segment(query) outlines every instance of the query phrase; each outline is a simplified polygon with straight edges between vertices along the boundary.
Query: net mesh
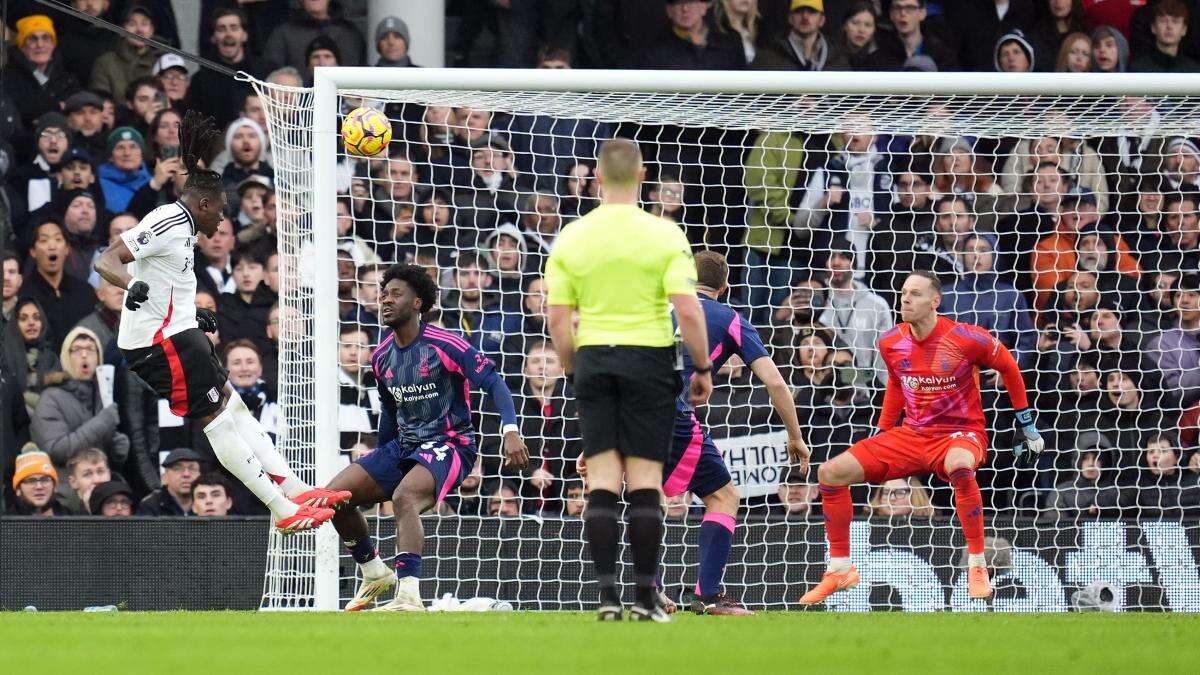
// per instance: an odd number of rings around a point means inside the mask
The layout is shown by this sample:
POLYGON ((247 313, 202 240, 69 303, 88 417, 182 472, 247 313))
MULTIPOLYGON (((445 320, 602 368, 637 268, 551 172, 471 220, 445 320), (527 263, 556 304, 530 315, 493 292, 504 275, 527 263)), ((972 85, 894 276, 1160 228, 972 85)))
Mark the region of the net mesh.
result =
MULTIPOLYGON (((432 320, 462 335, 496 362, 513 392, 534 462, 525 473, 502 468, 498 415, 475 396, 480 456, 473 474, 427 520, 425 596, 490 594, 536 610, 590 608, 596 597, 578 518, 583 483, 574 475, 580 434, 557 360, 545 347, 543 266, 557 231, 596 206, 595 155, 599 143, 615 134, 638 139, 649 168, 642 206, 680 224, 695 247, 723 252, 732 266, 728 301, 755 324, 792 390, 815 466, 808 476, 788 467, 782 429, 765 390, 736 359, 716 376, 717 390, 702 415, 742 495, 737 536, 725 578, 726 590, 759 608, 787 608, 823 571, 824 539, 814 468, 873 432, 887 375, 874 343, 897 322, 898 290, 909 270, 931 269, 943 283, 942 314, 989 329, 1011 350, 1021 366, 1049 448, 1034 469, 1014 467, 1011 405, 993 372, 980 373, 991 451, 979 475, 988 521, 988 561, 997 580, 997 609, 1063 611, 1092 583, 1110 584, 1116 608, 1200 610, 1197 555, 1200 461, 1195 449, 1197 296, 1178 289, 1182 274, 1197 271, 1198 106, 1190 97, 759 95, 360 90, 338 92, 341 114, 361 105, 383 110, 393 122, 394 138, 384 155, 364 160, 339 151, 337 185, 312 185, 312 92, 259 85, 267 111, 277 179, 283 319, 280 365, 281 447, 303 476, 314 464, 313 419, 334 413, 312 387, 313 358, 340 359, 340 453, 345 462, 373 447, 379 405, 368 363, 380 335, 377 282, 383 265, 405 260, 424 266, 443 290, 432 320), (313 193, 338 190, 339 307, 314 307, 303 264, 313 233, 313 193), (339 354, 313 354, 312 319, 339 312, 339 354), (505 529, 504 518, 536 524, 505 529)), ((933 476, 854 489, 853 556, 868 583, 834 603, 834 609, 985 609, 965 596, 964 554, 949 486, 933 476)), ((682 597, 696 584, 695 540, 704 506, 690 493, 668 501, 663 580, 669 596, 682 597)), ((313 593, 313 539, 291 537, 271 540, 264 607, 304 607, 313 593)), ((393 552, 387 505, 371 514, 383 555, 393 552)), ((344 555, 339 591, 343 604, 354 594, 355 566, 344 555)))

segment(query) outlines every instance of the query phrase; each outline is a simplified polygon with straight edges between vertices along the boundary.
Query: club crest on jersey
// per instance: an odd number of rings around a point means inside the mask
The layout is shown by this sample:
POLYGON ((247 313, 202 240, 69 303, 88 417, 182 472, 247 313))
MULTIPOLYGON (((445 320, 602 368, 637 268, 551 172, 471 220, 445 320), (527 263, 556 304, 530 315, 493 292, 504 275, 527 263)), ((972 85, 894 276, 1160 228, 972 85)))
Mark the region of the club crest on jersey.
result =
POLYGON ((418 372, 419 376, 423 378, 430 376, 430 370, 428 364, 423 361, 419 363, 418 372))
POLYGON ((906 370, 912 367, 911 360, 907 358, 903 358, 905 359, 900 360, 898 364, 900 368, 906 370))
POLYGON ((153 233, 148 230, 146 230, 138 234, 136 242, 141 245, 146 245, 150 242, 153 237, 153 233))
POLYGON ((219 392, 217 388, 214 387, 209 389, 207 393, 207 397, 211 402, 215 403, 219 401, 220 396, 219 392))

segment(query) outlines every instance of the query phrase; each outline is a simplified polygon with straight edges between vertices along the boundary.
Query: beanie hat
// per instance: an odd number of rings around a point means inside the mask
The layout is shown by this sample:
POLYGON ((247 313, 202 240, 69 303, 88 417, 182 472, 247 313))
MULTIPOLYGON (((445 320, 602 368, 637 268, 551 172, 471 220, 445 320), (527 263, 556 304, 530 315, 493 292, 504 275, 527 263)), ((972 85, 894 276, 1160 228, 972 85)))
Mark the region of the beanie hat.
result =
POLYGON ((411 44, 409 28, 403 20, 395 16, 387 16, 378 23, 375 30, 375 41, 377 45, 388 33, 396 33, 404 40, 406 44, 411 44))
POLYGON ((88 501, 88 511, 93 515, 99 515, 105 502, 112 497, 123 494, 133 500, 133 493, 130 487, 122 480, 111 480, 95 485, 88 501))
POLYGON ((340 51, 336 41, 327 35, 322 34, 313 39, 306 47, 304 59, 307 64, 313 52, 322 49, 327 50, 333 53, 339 64, 342 61, 340 51))
POLYGON ((57 45, 57 35, 53 22, 48 16, 40 14, 23 17, 16 22, 17 34, 16 42, 19 48, 22 48, 27 40, 34 31, 44 31, 49 33, 57 45))
POLYGON ((37 118, 36 123, 35 136, 40 137, 44 130, 51 128, 56 128, 66 133, 70 131, 69 123, 66 117, 60 113, 52 111, 48 111, 37 118))
POLYGON ((146 147, 144 136, 135 128, 127 126, 122 126, 113 130, 108 137, 106 150, 106 154, 110 155, 117 144, 122 141, 131 140, 135 141, 141 148, 144 154, 146 147))
POLYGON ((229 149, 232 145, 234 136, 237 130, 243 126, 247 126, 252 129, 258 137, 264 153, 268 146, 268 142, 266 134, 262 128, 257 122, 250 118, 244 117, 240 117, 232 122, 226 130, 225 139, 225 147, 229 149))
POLYGON ((15 464, 15 472, 13 478, 12 486, 15 491, 23 480, 38 475, 49 475, 57 486, 59 478, 48 454, 37 450, 33 444, 27 444, 26 448, 33 447, 34 451, 26 451, 16 457, 15 464))
POLYGON ((1036 68, 1035 50, 1032 44, 1023 31, 1019 29, 1015 29, 1005 34, 997 41, 994 52, 994 57, 995 71, 1001 72, 1000 61, 1000 52, 1002 47, 1009 42, 1015 42, 1024 51, 1029 63, 1029 72, 1033 72, 1036 68))

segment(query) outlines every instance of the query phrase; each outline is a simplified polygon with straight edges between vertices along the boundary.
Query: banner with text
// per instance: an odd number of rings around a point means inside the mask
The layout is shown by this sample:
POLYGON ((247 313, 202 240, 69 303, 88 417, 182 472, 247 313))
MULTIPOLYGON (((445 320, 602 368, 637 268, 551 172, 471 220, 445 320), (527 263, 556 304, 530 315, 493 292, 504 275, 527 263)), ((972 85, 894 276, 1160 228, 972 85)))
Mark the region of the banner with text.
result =
POLYGON ((730 471, 733 483, 741 497, 761 496, 774 493, 782 480, 788 461, 786 432, 781 431, 772 433, 758 434, 713 440, 720 451, 730 471))

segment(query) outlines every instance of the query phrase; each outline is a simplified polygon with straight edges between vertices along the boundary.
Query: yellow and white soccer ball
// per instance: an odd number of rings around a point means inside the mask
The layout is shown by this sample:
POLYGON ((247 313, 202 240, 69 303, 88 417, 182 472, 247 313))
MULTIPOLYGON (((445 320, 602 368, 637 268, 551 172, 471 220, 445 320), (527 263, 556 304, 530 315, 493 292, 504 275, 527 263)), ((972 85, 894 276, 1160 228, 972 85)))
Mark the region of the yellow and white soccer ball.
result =
POLYGON ((379 155, 392 139, 392 126, 385 114, 373 108, 358 107, 344 117, 341 127, 341 135, 347 152, 357 156, 368 157, 379 155))

